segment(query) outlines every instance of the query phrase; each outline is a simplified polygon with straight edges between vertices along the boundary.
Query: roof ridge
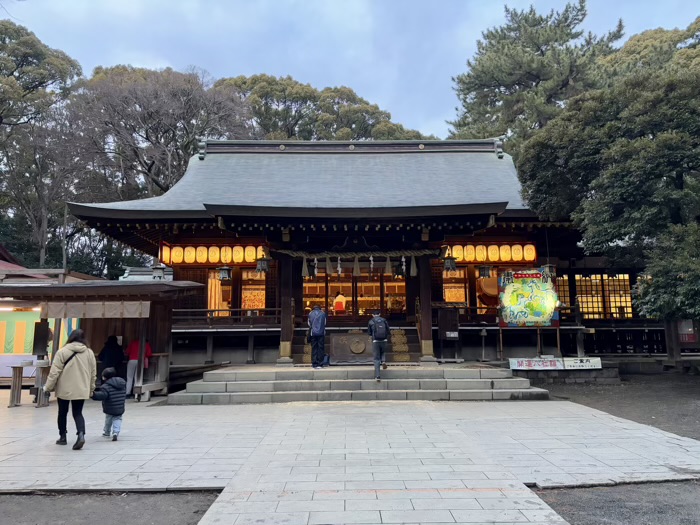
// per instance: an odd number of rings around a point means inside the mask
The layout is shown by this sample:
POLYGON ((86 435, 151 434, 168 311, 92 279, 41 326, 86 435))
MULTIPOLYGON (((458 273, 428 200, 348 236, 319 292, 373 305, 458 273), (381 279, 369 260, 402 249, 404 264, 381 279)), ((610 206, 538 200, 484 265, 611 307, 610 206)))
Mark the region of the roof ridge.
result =
POLYGON ((488 139, 437 140, 367 141, 308 141, 286 140, 201 140, 198 144, 198 156, 201 161, 209 154, 261 153, 272 154, 306 153, 321 154, 349 154, 368 153, 377 154, 400 153, 438 153, 457 152, 494 153, 500 158, 504 158, 501 138, 490 138, 488 139))

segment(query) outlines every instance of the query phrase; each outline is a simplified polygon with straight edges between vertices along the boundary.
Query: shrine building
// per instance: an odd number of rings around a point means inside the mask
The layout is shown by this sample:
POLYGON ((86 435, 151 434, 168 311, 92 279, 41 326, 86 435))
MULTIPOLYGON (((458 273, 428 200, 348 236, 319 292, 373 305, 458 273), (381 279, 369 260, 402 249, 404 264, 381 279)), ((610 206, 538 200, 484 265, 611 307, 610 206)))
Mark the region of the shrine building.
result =
POLYGON ((311 361, 304 336, 308 312, 317 304, 327 311, 330 335, 365 330, 372 311, 380 311, 404 336, 393 341, 389 359, 397 363, 460 359, 493 361, 540 354, 573 355, 585 351, 588 355, 665 353, 664 330, 658 322, 638 318, 630 294, 637 275, 634 268, 609 270, 603 258, 585 256, 580 246, 580 233, 568 222, 542 221, 524 205, 514 164, 497 140, 452 140, 448 141, 336 142, 267 141, 205 141, 191 161, 183 178, 163 195, 134 201, 70 205, 71 212, 91 228, 151 256, 172 269, 174 279, 205 284, 199 293, 181 298, 173 311, 172 361, 178 365, 212 362, 293 364, 311 361), (554 321, 541 326, 505 326, 499 308, 499 284, 533 269, 552 281, 558 297, 554 321))

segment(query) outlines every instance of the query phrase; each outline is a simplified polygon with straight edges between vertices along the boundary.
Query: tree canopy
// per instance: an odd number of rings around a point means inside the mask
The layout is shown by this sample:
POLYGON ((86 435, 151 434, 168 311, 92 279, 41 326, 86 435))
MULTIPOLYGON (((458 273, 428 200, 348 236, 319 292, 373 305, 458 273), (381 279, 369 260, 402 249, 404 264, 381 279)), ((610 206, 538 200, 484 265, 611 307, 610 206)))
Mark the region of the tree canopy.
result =
POLYGON ((615 263, 644 268, 652 278, 641 303, 643 312, 657 316, 695 316, 697 311, 688 308, 683 298, 697 293, 689 279, 678 275, 692 275, 692 269, 684 266, 697 248, 693 244, 700 215, 700 62, 698 58, 698 23, 697 19, 687 30, 655 31, 639 35, 620 50, 620 56, 605 57, 603 65, 612 75, 606 88, 589 91, 570 100, 560 114, 523 145, 517 165, 525 199, 531 208, 542 217, 553 219, 572 219, 583 235, 583 245, 587 252, 608 255, 615 263), (679 302, 671 309, 662 288, 672 283, 679 302), (675 242, 683 243, 682 231, 688 234, 688 247, 671 252, 670 246, 675 242), (660 306, 654 311, 651 297, 658 297, 660 306), (666 251, 673 257, 661 257, 666 251))
POLYGON ((638 282, 637 289, 636 303, 642 314, 652 318, 668 320, 685 319, 700 319, 700 264, 700 226, 696 223, 672 226, 658 241, 649 254, 649 262, 647 268, 647 275, 638 282))
POLYGON ((622 21, 614 29, 602 36, 587 34, 580 28, 587 14, 585 0, 580 0, 576 3, 569 3, 561 10, 542 15, 532 7, 524 11, 505 7, 506 24, 488 29, 477 43, 477 53, 467 63, 468 71, 454 78, 455 87, 461 106, 457 120, 451 122, 453 138, 480 138, 502 136, 507 138, 505 148, 516 157, 521 144, 558 115, 568 100, 596 86, 599 81, 597 73, 599 59, 614 52, 613 44, 623 36, 622 21))
POLYGON ((29 30, 8 20, 0 20, 0 122, 6 126, 12 127, 26 123, 54 104, 57 98, 65 95, 72 82, 81 75, 81 69, 78 63, 63 52, 46 46, 29 30))
POLYGON ((243 76, 218 80, 216 87, 235 87, 251 106, 255 134, 260 138, 282 140, 406 140, 424 138, 418 131, 408 130, 399 124, 391 122, 390 114, 360 97, 349 87, 327 87, 320 90, 289 77, 281 77, 262 74, 248 77, 243 76))

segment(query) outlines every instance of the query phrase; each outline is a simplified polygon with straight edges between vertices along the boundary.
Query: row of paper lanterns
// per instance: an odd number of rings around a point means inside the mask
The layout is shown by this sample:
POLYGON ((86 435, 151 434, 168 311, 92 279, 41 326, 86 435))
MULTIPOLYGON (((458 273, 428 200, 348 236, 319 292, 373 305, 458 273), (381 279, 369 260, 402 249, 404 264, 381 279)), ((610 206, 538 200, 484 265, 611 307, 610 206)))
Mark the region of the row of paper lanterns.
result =
POLYGON ((537 252, 534 244, 505 244, 497 245, 469 244, 467 245, 455 245, 450 247, 451 256, 458 262, 534 262, 537 258, 537 252))
POLYGON ((257 259, 263 258, 265 254, 263 246, 179 246, 172 246, 163 244, 161 248, 160 261, 166 265, 183 263, 188 264, 217 264, 246 263, 255 263, 257 259))

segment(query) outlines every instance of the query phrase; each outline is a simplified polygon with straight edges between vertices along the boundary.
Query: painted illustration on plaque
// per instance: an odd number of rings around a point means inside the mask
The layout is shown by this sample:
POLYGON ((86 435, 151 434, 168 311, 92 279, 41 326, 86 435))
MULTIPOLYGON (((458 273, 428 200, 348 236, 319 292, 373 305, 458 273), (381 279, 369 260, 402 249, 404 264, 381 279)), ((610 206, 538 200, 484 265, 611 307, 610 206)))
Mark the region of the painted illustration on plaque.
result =
POLYGON ((504 327, 520 327, 559 326, 559 315, 557 311, 558 299, 552 276, 546 273, 544 268, 504 272, 498 277, 499 291, 500 325, 504 327))

